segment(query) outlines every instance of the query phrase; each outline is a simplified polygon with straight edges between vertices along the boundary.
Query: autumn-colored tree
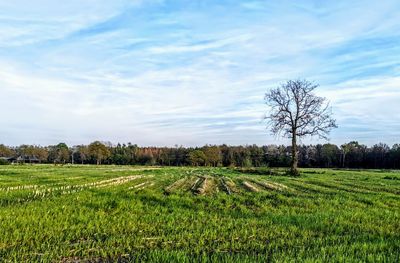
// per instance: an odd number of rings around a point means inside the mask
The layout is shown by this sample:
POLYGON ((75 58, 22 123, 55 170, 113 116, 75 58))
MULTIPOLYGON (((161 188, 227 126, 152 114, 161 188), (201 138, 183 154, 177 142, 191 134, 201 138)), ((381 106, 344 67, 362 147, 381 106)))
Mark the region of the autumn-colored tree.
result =
POLYGON ((89 157, 90 156, 89 147, 85 145, 81 145, 77 146, 77 151, 79 158, 81 162, 81 164, 84 164, 87 160, 89 157))
POLYGON ((103 162, 102 161, 110 157, 110 153, 111 154, 108 148, 102 143, 98 141, 95 141, 88 146, 90 156, 91 156, 96 160, 96 164, 99 165, 103 162))
POLYGON ((64 164, 69 161, 70 157, 69 150, 68 146, 64 143, 59 143, 59 144, 55 146, 56 153, 56 157, 55 161, 56 163, 60 163, 64 164))
POLYGON ((221 163, 222 159, 221 152, 220 148, 217 146, 207 146, 203 148, 203 151, 206 157, 206 165, 209 166, 217 166, 221 163))
POLYGON ((15 155, 15 152, 10 148, 2 144, 0 144, 0 157, 11 157, 15 155))
POLYGON ((201 150, 199 150, 198 149, 190 152, 188 157, 189 159, 190 164, 193 166, 199 166, 204 165, 206 161, 206 157, 205 153, 201 150))

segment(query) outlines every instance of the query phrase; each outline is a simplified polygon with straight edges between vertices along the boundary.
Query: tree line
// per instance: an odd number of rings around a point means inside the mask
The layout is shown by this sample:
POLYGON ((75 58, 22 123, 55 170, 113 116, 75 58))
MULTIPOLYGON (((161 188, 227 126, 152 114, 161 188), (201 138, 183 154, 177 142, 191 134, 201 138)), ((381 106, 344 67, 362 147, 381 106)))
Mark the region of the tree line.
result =
MULTIPOLYGON (((132 143, 115 145, 97 141, 87 145, 81 145, 70 147, 63 143, 44 147, 33 145, 23 145, 16 147, 0 145, 0 162, 5 163, 41 163, 64 164, 68 163, 81 164, 101 164, 134 165, 183 166, 219 166, 258 167, 262 166, 277 167, 287 167, 291 165, 292 147, 283 145, 269 145, 265 146, 249 145, 244 146, 208 145, 201 147, 140 147, 132 143)), ((389 169, 400 169, 400 144, 396 144, 391 147, 386 144, 380 143, 369 147, 354 141, 339 146, 332 144, 302 145, 297 146, 299 167, 344 168, 389 169)))

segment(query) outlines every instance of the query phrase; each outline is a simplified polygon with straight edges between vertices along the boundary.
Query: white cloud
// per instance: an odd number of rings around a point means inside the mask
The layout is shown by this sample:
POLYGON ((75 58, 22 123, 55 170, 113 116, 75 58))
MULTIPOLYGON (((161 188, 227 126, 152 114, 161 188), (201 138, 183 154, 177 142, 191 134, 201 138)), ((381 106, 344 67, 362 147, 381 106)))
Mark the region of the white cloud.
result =
POLYGON ((155 4, 149 13, 145 7, 148 2, 111 1, 70 1, 61 6, 53 1, 42 1, 33 3, 0 3, 0 46, 4 47, 0 53, 0 104, 11 112, 0 123, 3 128, 0 134, 5 143, 56 143, 59 139, 75 144, 97 139, 116 141, 131 141, 143 144, 158 145, 221 143, 272 143, 277 139, 269 136, 261 119, 266 110, 263 100, 264 93, 284 80, 300 77, 309 78, 322 84, 318 92, 331 100, 343 134, 339 130, 332 133, 333 143, 349 139, 344 133, 372 142, 383 141, 390 142, 399 135, 393 122, 399 122, 399 66, 395 46, 386 52, 378 46, 385 41, 394 42, 396 38, 395 29, 399 29, 393 14, 400 6, 391 1, 368 7, 366 12, 357 10, 361 2, 353 3, 342 2, 330 7, 315 7, 309 3, 277 5, 256 1, 246 2, 244 10, 234 6, 225 7, 235 15, 216 15, 211 4, 205 11, 181 8, 157 9, 155 4), (377 131, 368 133, 359 131, 353 126, 377 131), (369 43, 376 38, 377 44, 369 43))

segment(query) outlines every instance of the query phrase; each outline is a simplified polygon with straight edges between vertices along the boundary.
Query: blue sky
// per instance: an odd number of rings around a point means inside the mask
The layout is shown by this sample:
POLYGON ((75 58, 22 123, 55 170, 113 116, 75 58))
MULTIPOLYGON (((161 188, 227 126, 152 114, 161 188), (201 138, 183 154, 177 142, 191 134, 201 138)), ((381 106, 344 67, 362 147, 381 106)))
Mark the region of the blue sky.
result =
MULTIPOLYGON (((159 145, 250 144, 287 143, 269 134, 262 119, 267 109, 262 98, 267 91, 288 79, 305 78, 319 83, 318 94, 330 99, 339 128, 331 133, 331 142, 340 144, 354 139, 369 145, 379 142, 400 143, 400 4, 399 0, 365 1, 233 1, 223 0, 219 1, 107 0, 75 0, 65 1, 39 0, 0 1, 0 103, 3 114, 0 119, 0 144, 17 145, 24 143, 48 145, 64 141, 71 145, 99 140, 115 142, 131 142, 143 145, 159 145)), ((303 143, 317 143, 319 139, 304 139, 303 143)))

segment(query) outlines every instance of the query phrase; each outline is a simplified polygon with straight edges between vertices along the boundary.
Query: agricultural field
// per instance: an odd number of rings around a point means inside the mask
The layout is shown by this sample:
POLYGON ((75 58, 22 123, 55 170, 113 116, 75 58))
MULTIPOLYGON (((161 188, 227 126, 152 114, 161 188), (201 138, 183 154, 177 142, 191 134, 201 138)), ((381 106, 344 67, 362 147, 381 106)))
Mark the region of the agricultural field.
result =
POLYGON ((287 177, 283 170, 255 169, 119 166, 92 166, 10 165, 0 167, 0 262, 103 262, 107 261, 134 262, 191 262, 195 261, 210 262, 299 261, 400 262, 400 171, 367 171, 349 170, 303 169, 300 177, 287 177))

